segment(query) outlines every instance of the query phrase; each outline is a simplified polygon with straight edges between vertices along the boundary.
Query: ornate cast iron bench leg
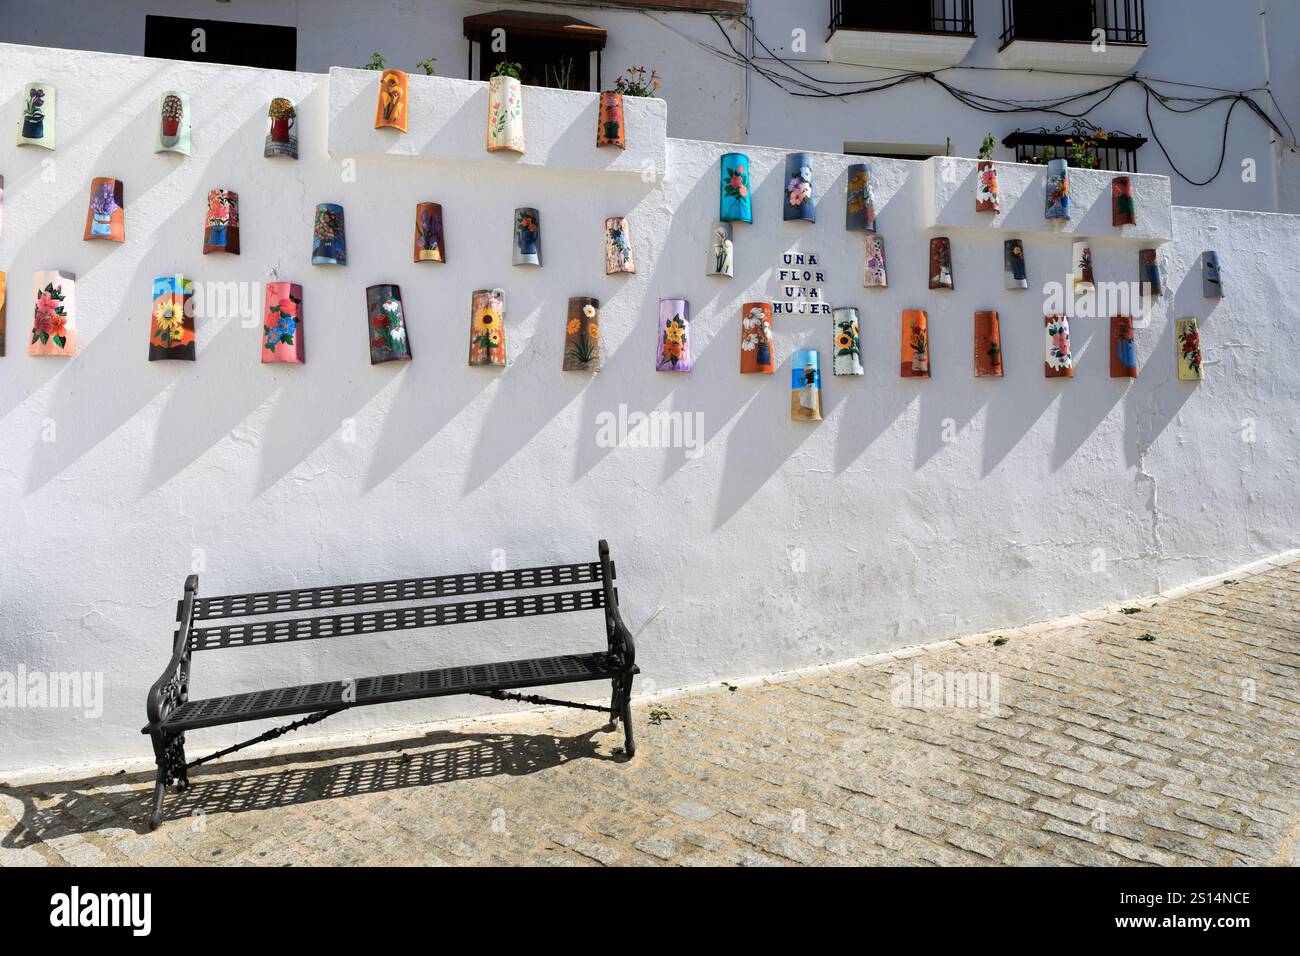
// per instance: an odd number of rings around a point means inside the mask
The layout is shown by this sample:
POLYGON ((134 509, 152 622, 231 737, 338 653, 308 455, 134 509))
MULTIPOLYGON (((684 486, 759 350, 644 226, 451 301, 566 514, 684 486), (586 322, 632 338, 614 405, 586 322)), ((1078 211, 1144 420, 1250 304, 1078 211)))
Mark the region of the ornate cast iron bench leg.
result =
POLYGON ((168 736, 161 732, 156 732, 154 736, 155 753, 158 769, 153 796, 152 809, 149 819, 149 830, 156 829, 161 822, 163 813, 163 802, 167 786, 174 782, 178 784, 178 790, 183 791, 189 788, 184 745, 184 733, 168 736))
POLYGON ((622 685, 622 699, 620 703, 621 717, 624 726, 625 738, 625 754, 629 759, 635 755, 635 746, 630 706, 633 679, 631 675, 627 675, 622 685))

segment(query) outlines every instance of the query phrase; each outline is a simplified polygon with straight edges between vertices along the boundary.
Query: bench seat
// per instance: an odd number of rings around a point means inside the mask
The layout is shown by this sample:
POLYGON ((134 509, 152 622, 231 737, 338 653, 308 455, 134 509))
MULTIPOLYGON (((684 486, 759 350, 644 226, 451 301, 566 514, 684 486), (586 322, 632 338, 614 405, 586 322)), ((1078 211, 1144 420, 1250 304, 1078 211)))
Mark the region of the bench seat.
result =
POLYGON ((613 678, 625 672, 619 656, 606 651, 585 654, 556 656, 400 673, 359 679, 351 683, 354 692, 346 702, 343 696, 349 682, 337 681, 271 689, 189 701, 179 705, 162 722, 168 731, 183 731, 266 718, 273 718, 330 709, 450 695, 465 694, 613 678))

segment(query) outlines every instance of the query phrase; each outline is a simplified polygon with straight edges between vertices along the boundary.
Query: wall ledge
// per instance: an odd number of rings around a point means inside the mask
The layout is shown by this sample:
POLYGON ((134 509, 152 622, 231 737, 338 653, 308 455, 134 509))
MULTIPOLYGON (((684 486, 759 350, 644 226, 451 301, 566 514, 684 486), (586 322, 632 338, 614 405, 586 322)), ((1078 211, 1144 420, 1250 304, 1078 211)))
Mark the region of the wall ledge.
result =
POLYGON ((328 151, 331 156, 379 156, 483 162, 663 178, 667 175, 667 102, 658 98, 625 97, 626 149, 595 146, 600 94, 524 86, 524 110, 527 151, 522 155, 509 152, 486 152, 487 82, 410 75, 408 133, 373 127, 380 72, 336 67, 330 70, 328 151))

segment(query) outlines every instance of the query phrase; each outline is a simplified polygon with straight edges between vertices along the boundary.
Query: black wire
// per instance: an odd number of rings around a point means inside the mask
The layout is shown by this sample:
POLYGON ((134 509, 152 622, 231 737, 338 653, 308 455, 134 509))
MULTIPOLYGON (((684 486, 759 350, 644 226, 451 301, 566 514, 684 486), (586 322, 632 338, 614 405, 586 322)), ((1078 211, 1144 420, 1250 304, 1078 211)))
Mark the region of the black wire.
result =
MULTIPOLYGON (((1294 133, 1271 92, 1264 88, 1291 135, 1291 140, 1263 107, 1248 93, 1257 91, 1222 92, 1218 95, 1199 97, 1162 93, 1146 79, 1134 73, 1102 86, 1053 100, 1019 100, 994 96, 964 89, 939 78, 934 72, 911 71, 892 74, 872 83, 818 79, 780 56, 763 42, 746 18, 739 21, 752 39, 767 53, 769 58, 797 75, 791 76, 766 67, 756 58, 738 50, 718 17, 711 16, 732 53, 697 41, 699 45, 723 59, 755 72, 789 95, 814 98, 837 98, 881 92, 909 83, 931 81, 968 108, 987 113, 1043 113, 1070 119, 1082 119, 1109 100, 1116 91, 1130 84, 1138 85, 1144 92, 1145 115, 1151 135, 1174 173, 1191 185, 1203 186, 1212 182, 1220 175, 1225 164, 1230 120, 1237 105, 1244 103, 1280 138, 1294 147, 1294 133), (1224 101, 1231 102, 1224 120, 1220 155, 1214 173, 1206 180, 1195 180, 1182 172, 1159 137, 1151 113, 1151 101, 1153 97, 1166 111, 1183 114, 1192 113, 1224 101), (1100 97, 1074 113, 1069 108, 1092 97, 1100 97), (855 87, 847 90, 829 90, 820 84, 855 87), (1175 107, 1174 103, 1191 104, 1184 108, 1175 107)), ((1191 87, 1196 84, 1176 84, 1191 87)))

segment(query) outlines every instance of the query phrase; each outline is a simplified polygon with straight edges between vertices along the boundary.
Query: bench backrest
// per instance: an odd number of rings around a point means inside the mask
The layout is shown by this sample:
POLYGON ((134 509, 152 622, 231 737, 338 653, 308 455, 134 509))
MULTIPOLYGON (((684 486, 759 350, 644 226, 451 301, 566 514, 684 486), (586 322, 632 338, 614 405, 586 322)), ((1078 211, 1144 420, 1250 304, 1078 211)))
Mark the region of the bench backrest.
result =
POLYGON ((337 586, 198 598, 194 575, 186 584, 186 598, 178 603, 177 617, 189 651, 269 644, 605 608, 608 633, 612 641, 614 624, 609 608, 617 603, 614 566, 602 539, 598 561, 495 572, 483 572, 337 586), (470 595, 483 595, 514 591, 538 592, 455 602, 446 602, 390 608, 377 607, 329 615, 280 617, 270 620, 246 620, 253 617, 470 595), (205 625, 200 622, 239 618, 238 622, 205 625), (545 590, 585 584, 594 587, 565 590, 545 590))

